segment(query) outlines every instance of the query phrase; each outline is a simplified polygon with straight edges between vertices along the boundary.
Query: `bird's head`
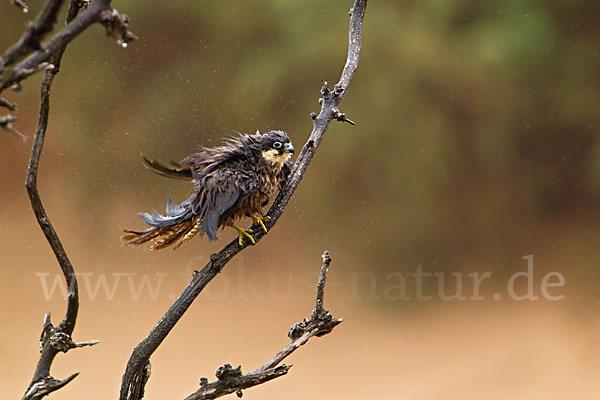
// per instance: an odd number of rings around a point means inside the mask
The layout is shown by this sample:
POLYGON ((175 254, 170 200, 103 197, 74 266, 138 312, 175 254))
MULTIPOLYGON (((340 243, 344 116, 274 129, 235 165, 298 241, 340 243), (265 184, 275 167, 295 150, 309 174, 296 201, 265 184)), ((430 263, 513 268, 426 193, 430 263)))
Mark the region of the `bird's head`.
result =
POLYGON ((260 149, 262 157, 269 163, 281 166, 290 159, 291 155, 295 152, 294 148, 287 134, 282 131, 270 131, 261 135, 260 136, 260 149))

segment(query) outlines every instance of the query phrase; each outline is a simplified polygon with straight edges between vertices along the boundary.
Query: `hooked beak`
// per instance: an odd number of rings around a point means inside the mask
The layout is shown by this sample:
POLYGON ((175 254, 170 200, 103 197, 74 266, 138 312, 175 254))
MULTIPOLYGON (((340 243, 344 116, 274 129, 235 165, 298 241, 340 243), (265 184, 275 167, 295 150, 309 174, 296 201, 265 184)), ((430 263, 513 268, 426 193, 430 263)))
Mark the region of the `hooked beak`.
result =
POLYGON ((292 144, 290 143, 286 143, 284 146, 283 150, 285 153, 289 153, 294 154, 295 152, 295 150, 292 144))

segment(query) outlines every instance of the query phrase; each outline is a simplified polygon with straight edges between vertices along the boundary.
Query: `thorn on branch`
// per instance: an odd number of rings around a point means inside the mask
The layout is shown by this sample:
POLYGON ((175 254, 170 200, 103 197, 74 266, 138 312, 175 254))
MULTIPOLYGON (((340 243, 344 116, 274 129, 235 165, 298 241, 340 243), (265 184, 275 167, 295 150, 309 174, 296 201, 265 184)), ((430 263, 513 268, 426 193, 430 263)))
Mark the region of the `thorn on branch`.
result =
POLYGON ((338 121, 345 122, 347 122, 352 125, 356 125, 355 122, 354 122, 346 117, 345 113, 342 113, 338 110, 337 109, 334 113, 333 117, 338 121))
POLYGON ((98 344, 100 342, 97 340, 89 340, 91 341, 77 342, 71 342, 71 348, 78 348, 82 347, 91 346, 98 344))
POLYGON ((100 22, 105 26, 107 36, 111 36, 116 38, 118 44, 124 48, 128 45, 129 42, 137 39, 137 36, 129 30, 129 18, 126 14, 121 14, 115 9, 103 11, 100 18, 100 22))

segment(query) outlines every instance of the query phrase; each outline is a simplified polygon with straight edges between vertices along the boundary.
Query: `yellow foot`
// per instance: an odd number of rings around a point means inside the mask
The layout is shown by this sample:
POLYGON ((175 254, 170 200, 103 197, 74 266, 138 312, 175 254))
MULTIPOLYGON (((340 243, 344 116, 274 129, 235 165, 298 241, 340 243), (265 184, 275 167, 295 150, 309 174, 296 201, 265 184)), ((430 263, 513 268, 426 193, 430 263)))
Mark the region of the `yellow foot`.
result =
POLYGON ((264 226, 264 222, 269 222, 271 218, 269 216, 261 217, 263 218, 253 215, 251 217, 253 221, 253 225, 258 225, 266 234, 267 230, 267 229, 265 225, 264 226))
POLYGON ((242 247, 244 238, 247 238, 253 245, 257 243, 255 241, 251 234, 252 230, 250 229, 246 230, 234 224, 230 225, 238 232, 238 242, 241 247, 242 247))

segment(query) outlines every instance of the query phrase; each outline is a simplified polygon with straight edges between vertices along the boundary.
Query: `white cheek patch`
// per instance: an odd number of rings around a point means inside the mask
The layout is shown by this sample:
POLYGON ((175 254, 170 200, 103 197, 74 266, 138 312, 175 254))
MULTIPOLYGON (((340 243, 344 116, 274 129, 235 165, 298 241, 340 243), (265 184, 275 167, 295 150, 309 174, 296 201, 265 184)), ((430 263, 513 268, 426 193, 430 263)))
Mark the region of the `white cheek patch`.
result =
POLYGON ((277 165, 281 166, 290 159, 291 155, 291 153, 285 153, 280 155, 278 150, 274 149, 270 149, 262 152, 262 157, 267 161, 273 164, 277 164, 277 165))

